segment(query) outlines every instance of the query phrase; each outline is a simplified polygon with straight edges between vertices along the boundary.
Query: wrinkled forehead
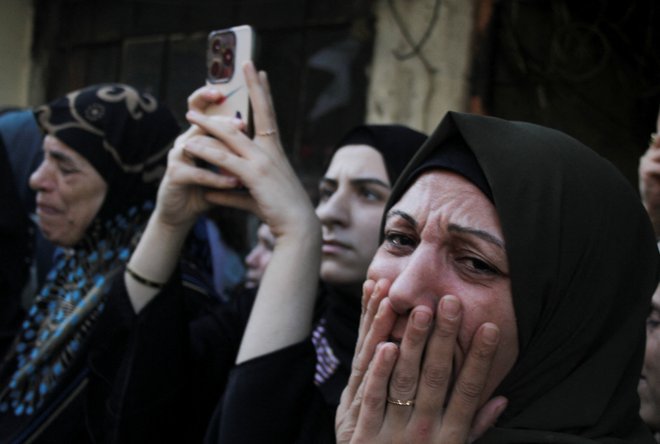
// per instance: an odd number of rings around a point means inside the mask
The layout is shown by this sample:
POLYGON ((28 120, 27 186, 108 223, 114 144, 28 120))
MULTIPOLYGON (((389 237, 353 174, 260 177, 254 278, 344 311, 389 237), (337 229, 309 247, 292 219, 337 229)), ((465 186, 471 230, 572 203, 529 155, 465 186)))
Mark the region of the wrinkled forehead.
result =
POLYGON ((499 218, 494 205, 479 188, 459 174, 441 169, 431 169, 418 176, 410 186, 388 212, 388 218, 394 214, 404 213, 410 215, 419 223, 424 223, 428 221, 434 224, 456 224, 490 232, 502 239, 502 231, 499 218))

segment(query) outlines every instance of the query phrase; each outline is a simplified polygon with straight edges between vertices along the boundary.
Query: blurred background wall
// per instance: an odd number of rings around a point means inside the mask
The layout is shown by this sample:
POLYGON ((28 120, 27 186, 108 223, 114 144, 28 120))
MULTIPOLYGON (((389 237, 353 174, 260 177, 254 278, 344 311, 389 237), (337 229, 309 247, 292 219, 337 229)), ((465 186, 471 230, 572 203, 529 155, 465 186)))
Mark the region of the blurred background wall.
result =
POLYGON ((0 47, 0 106, 28 106, 30 71, 31 67, 30 46, 32 42, 33 24, 33 7, 31 1, 19 0, 0 0, 0 42, 4 42, 0 47))
POLYGON ((210 30, 246 23, 254 25, 262 41, 257 65, 269 73, 283 139, 294 166, 312 193, 329 151, 342 132, 361 122, 399 122, 430 132, 447 110, 467 111, 539 123, 565 131, 581 140, 615 163, 632 183, 636 183, 636 161, 645 148, 660 104, 660 3, 656 0, 631 0, 623 2, 600 0, 349 0, 121 0, 0 0, 0 34, 4 38, 0 56, 0 106, 33 106, 90 83, 119 80, 146 89, 168 103, 182 120, 188 94, 204 82, 205 38, 210 30))

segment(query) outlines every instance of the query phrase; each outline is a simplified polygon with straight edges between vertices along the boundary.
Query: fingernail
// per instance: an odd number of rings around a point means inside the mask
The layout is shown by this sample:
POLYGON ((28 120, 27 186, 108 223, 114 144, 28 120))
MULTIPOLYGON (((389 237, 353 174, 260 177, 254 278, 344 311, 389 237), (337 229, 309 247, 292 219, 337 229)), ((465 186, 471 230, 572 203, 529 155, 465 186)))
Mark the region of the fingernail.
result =
POLYGON ((242 118, 240 111, 237 110, 235 116, 236 119, 241 120, 242 118))
POLYGON ((431 315, 425 311, 420 310, 413 312, 412 319, 414 325, 418 328, 426 328, 430 325, 431 321, 431 315))
POLYGON ((385 307, 388 302, 387 303, 387 299, 382 299, 379 303, 378 305, 377 314, 380 314, 384 312, 386 308, 385 307))
POLYGON ((445 316, 450 319, 455 319, 458 315, 460 311, 460 305, 458 301, 455 297, 451 296, 446 296, 441 300, 442 306, 442 311, 445 316))
POLYGON ((496 407, 494 415, 497 419, 499 417, 506 408, 508 404, 508 400, 504 400, 500 405, 496 407))
POLYGON ((397 348, 393 347, 389 347, 384 350, 384 356, 386 360, 387 363, 392 362, 396 359, 397 355, 397 348))
POLYGON ((499 329, 493 324, 485 324, 483 331, 483 338, 485 342, 492 345, 497 343, 499 339, 499 329))

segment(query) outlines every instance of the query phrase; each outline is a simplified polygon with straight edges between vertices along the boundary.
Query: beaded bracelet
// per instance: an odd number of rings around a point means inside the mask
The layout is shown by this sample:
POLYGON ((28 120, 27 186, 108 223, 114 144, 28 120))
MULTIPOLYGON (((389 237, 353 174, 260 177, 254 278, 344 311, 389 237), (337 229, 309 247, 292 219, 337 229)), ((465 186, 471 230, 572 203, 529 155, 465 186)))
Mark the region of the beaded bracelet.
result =
POLYGON ((157 289, 161 289, 165 287, 165 283, 159 283, 148 279, 144 277, 137 273, 133 270, 127 264, 125 268, 126 272, 134 279, 138 282, 149 287, 157 289))

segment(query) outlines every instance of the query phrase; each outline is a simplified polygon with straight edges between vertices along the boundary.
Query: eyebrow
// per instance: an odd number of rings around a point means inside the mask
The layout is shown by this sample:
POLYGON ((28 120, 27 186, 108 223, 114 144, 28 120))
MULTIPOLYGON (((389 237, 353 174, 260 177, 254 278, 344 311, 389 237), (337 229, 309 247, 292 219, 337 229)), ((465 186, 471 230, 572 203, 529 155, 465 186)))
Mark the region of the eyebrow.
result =
POLYGON ((418 226, 418 222, 411 216, 407 213, 403 211, 399 210, 392 210, 386 215, 386 220, 388 220, 393 217, 398 216, 402 218, 408 222, 415 230, 418 226))
MULTIPOLYGON (((448 231, 457 233, 468 234, 476 236, 483 240, 484 240, 495 245, 505 251, 505 246, 503 241, 497 237, 485 231, 471 228, 454 224, 449 224, 448 231)), ((400 210, 391 210, 387 215, 386 219, 388 220, 394 216, 398 216, 404 219, 416 230, 418 226, 418 223, 412 216, 405 212, 400 210)))
POLYGON ((49 156, 58 161, 67 163, 68 164, 75 167, 79 167, 73 158, 61 152, 57 151, 51 151, 53 150, 49 151, 48 152, 48 156, 49 156))
MULTIPOLYGON (((356 178, 350 180, 351 185, 355 186, 366 185, 375 185, 384 187, 388 189, 390 188, 390 185, 379 179, 373 178, 356 178)), ((337 187, 338 182, 336 179, 328 178, 329 177, 324 177, 320 180, 320 184, 327 183, 337 187)))
POLYGON ((485 231, 462 226, 455 224, 449 224, 448 231, 453 232, 470 234, 480 238, 483 240, 493 244, 504 250, 505 250, 505 246, 503 241, 497 237, 485 231))

